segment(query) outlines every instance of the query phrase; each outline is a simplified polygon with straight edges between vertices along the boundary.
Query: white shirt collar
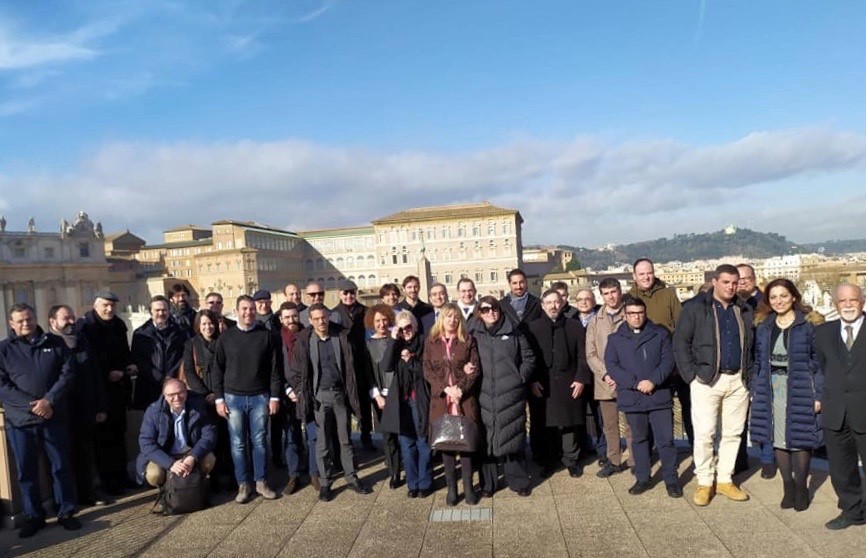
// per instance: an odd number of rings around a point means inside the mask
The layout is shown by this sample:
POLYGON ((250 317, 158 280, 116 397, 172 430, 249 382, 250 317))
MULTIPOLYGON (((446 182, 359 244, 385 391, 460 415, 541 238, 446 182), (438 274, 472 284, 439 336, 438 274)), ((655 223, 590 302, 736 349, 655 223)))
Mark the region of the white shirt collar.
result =
POLYGON ((840 331, 843 342, 847 340, 847 335, 846 326, 852 326, 853 334, 854 339, 856 340, 858 336, 860 329, 864 322, 864 314, 861 313, 859 317, 856 321, 849 323, 844 321, 840 319, 840 331))

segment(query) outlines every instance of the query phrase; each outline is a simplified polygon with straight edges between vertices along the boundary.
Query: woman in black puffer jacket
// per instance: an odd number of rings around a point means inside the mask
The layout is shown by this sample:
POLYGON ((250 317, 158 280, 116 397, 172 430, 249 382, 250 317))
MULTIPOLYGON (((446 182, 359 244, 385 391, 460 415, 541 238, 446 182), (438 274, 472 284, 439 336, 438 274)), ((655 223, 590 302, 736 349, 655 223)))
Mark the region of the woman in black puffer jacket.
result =
POLYGON ((522 496, 528 496, 531 491, 525 455, 527 383, 534 369, 535 359, 529 343, 512 318, 503 313, 499 301, 489 295, 480 299, 476 309, 476 319, 470 332, 477 342, 482 382, 479 399, 486 440, 486 455, 481 477, 482 485, 482 494, 489 497, 495 492, 498 475, 498 463, 503 463, 506 481, 509 487, 522 496))

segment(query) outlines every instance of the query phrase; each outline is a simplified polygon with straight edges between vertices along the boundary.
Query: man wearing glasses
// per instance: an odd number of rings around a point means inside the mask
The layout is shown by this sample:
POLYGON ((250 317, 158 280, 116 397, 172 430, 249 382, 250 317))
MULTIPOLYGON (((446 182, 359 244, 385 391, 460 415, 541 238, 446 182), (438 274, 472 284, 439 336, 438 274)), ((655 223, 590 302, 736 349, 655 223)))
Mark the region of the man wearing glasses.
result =
POLYGON ((305 289, 305 294, 307 301, 307 307, 300 310, 299 318, 301 323, 304 327, 310 327, 309 312, 308 307, 313 304, 324 304, 325 290, 322 285, 316 282, 310 282, 305 289))
MULTIPOLYGON (((184 477, 189 475, 197 466, 206 476, 213 469, 216 461, 213 452, 217 437, 216 428, 201 396, 194 394, 190 395, 185 384, 178 379, 170 378, 163 385, 161 398, 150 405, 145 413, 139 436, 140 453, 137 459, 137 470, 152 487, 162 487, 165 483, 168 472, 184 477)), ((154 508, 152 513, 162 513, 165 507, 161 499, 154 508)))
POLYGON ((665 329, 647 320, 646 305, 641 299, 626 295, 622 303, 625 308, 625 324, 609 336, 605 351, 605 365, 607 373, 617 385, 617 408, 625 413, 633 437, 632 444, 636 482, 627 492, 636 496, 650 489, 651 465, 649 438, 648 434, 651 428, 658 447, 662 472, 668 495, 673 498, 680 498, 683 494, 678 478, 676 452, 673 441, 672 395, 670 381, 674 366, 670 337, 665 329))
POLYGON ((371 438, 372 426, 372 404, 369 392, 370 388, 366 373, 366 329, 364 323, 364 317, 368 307, 357 300, 357 287, 353 281, 343 280, 338 283, 340 300, 331 313, 331 321, 342 325, 348 332, 348 338, 354 362, 353 367, 356 377, 360 414, 359 419, 362 447, 368 451, 376 450, 371 438))
POLYGON ((224 300, 221 294, 216 292, 211 292, 206 295, 205 300, 205 308, 213 312, 218 316, 219 320, 220 333, 224 333, 229 328, 236 325, 236 321, 226 317, 223 314, 224 300))
POLYGON ((738 295, 744 299, 754 310, 764 295, 757 286, 757 280, 754 269, 750 264, 742 263, 736 266, 740 274, 738 284, 738 295))

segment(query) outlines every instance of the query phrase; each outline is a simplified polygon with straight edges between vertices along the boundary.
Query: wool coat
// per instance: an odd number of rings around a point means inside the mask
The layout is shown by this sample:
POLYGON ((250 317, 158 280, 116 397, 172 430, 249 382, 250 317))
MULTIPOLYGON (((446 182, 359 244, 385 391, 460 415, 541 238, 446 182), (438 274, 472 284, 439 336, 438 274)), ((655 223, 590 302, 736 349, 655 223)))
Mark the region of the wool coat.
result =
POLYGON ((444 389, 448 386, 449 372, 453 377, 455 385, 462 390, 463 395, 458 405, 460 413, 477 424, 479 423, 478 393, 480 388, 480 370, 476 340, 470 334, 464 342, 454 338, 451 350, 451 359, 447 358, 446 346, 443 338, 428 338, 424 344, 423 365, 423 374, 430 386, 429 424, 432 425, 437 418, 448 413, 448 406, 444 389), (465 374, 464 367, 469 361, 476 366, 476 371, 471 374, 465 374))
POLYGON ((481 376, 481 388, 479 398, 482 420, 485 427, 488 455, 499 457, 524 451, 526 436, 526 410, 527 386, 535 367, 535 357, 528 340, 511 317, 505 314, 489 330, 483 320, 478 320, 474 325, 471 333, 477 344, 481 376))
MULTIPOLYGON (((814 401, 820 401, 823 391, 824 376, 819 364, 814 344, 815 326, 823 320, 817 312, 806 316, 797 310, 794 323, 780 334, 787 337, 788 366, 787 371, 787 400, 786 405, 785 446, 789 449, 814 449, 823 445, 823 435, 819 419, 814 409, 814 401)), ((770 359, 773 348, 771 339, 776 314, 771 312, 756 329, 755 371, 751 380, 752 396, 750 431, 752 440, 762 444, 775 444, 781 446, 774 438, 773 391, 770 359)))
POLYGON ((561 315, 555 321, 545 316, 528 324, 529 340, 536 356, 535 371, 532 380, 540 382, 543 388, 543 396, 545 407, 546 425, 552 427, 572 427, 586 424, 586 400, 593 397, 592 374, 586 360, 586 351, 585 330, 579 320, 566 318, 561 315), (565 365, 562 370, 553 369, 557 357, 554 350, 554 331, 557 327, 565 331, 566 355, 559 355, 564 359, 565 365), (585 386, 582 394, 576 400, 572 396, 572 382, 580 382, 585 386))

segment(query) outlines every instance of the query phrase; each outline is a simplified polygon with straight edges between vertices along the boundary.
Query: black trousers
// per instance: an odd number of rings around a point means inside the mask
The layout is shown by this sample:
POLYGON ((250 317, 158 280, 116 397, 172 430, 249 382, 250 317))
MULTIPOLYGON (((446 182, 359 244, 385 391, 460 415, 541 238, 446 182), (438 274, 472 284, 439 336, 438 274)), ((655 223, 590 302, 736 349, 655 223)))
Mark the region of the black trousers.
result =
POLYGON ((105 422, 97 424, 94 430, 94 439, 97 468, 103 487, 109 490, 123 488, 126 478, 127 455, 126 446, 126 433, 127 427, 126 408, 130 393, 130 386, 127 380, 115 383, 111 382, 107 384, 108 400, 108 416, 105 422))
POLYGON ((858 434, 851 429, 846 415, 843 420, 842 428, 838 430, 824 429, 824 433, 829 463, 829 468, 832 485, 839 499, 838 506, 846 517, 853 519, 860 519, 864 517, 863 488, 859 472, 858 457, 866 462, 866 433, 858 434))
POLYGON ((676 450, 673 441, 673 418, 672 409, 657 409, 647 412, 626 412, 626 418, 632 433, 632 450, 634 454, 634 475, 638 481, 646 482, 650 479, 651 465, 649 438, 650 428, 658 447, 662 473, 665 483, 671 485, 678 483, 676 450))
POLYGON ((684 431, 690 444, 693 444, 694 436, 694 432, 691 414, 691 393, 689 384, 682 379, 679 374, 675 374, 673 382, 676 395, 680 402, 682 414, 681 418, 684 431))
POLYGON ((585 436, 586 432, 584 424, 570 427, 549 427, 546 429, 547 449, 547 456, 548 460, 544 465, 552 465, 557 458, 561 458, 562 464, 566 467, 577 466, 580 453, 580 445, 582 436, 585 436))
POLYGON ((369 388, 366 376, 362 373, 356 373, 356 380, 359 406, 361 415, 358 419, 362 440, 369 440, 373 429, 373 412, 376 411, 374 403, 369 394, 369 388))
POLYGON ((546 407, 545 400, 531 395, 528 398, 528 404, 530 423, 529 431, 530 443, 530 447, 534 461, 540 465, 548 465, 552 460, 548 454, 548 445, 546 427, 546 407))
POLYGON ((72 462, 78 502, 86 502, 92 498, 94 489, 95 459, 94 430, 95 424, 74 422, 70 425, 72 462))
MULTIPOLYGON (((398 477, 402 470, 402 459, 398 435, 386 432, 382 433, 383 439, 384 460, 390 476, 393 477, 398 477)), ((382 411, 374 404, 378 424, 381 423, 382 411)))
POLYGON ((497 486, 499 465, 502 465, 506 482, 509 488, 514 491, 530 489, 530 480, 526 458, 525 451, 520 451, 499 457, 489 455, 485 456, 481 472, 481 487, 484 492, 495 493, 497 486))

